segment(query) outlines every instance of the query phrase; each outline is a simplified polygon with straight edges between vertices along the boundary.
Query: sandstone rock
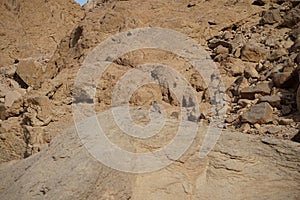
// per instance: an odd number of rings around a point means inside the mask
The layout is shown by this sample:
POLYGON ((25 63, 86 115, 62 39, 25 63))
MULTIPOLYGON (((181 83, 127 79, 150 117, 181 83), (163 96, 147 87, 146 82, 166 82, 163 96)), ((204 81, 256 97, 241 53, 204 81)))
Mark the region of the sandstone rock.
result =
POLYGON ((221 45, 217 46, 214 50, 214 52, 217 54, 228 54, 229 52, 228 48, 224 47, 221 45))
POLYGON ((218 47, 219 46, 225 47, 225 48, 229 49, 230 52, 232 48, 232 45, 228 42, 223 40, 217 39, 213 38, 215 39, 210 40, 208 44, 208 46, 212 49, 214 49, 218 47))
POLYGON ((278 9, 273 9, 275 10, 270 10, 263 12, 262 16, 261 23, 266 24, 272 24, 280 22, 281 20, 280 10, 278 9))
POLYGON ((9 65, 11 66, 4 67, 0 67, 0 74, 2 74, 9 78, 13 78, 14 75, 16 71, 16 66, 14 65, 9 65))
POLYGON ((11 91, 7 93, 6 92, 5 100, 5 104, 3 104, 7 107, 11 107, 15 101, 22 97, 20 93, 16 91, 11 91))
POLYGON ((279 108, 281 107, 281 99, 279 95, 270 95, 272 96, 267 95, 269 96, 264 96, 260 98, 258 102, 260 103, 261 102, 268 102, 271 106, 279 108))
POLYGON ((49 124, 52 119, 53 115, 51 105, 51 103, 47 96, 34 96, 36 97, 31 97, 27 99, 27 103, 28 111, 30 111, 26 114, 29 119, 30 120, 32 125, 39 126, 44 126, 48 124, 49 124))
POLYGON ((244 125, 243 123, 240 129, 242 130, 240 131, 245 133, 248 132, 251 128, 249 124, 248 123, 244 123, 244 125))
MULTIPOLYGON (((134 174, 118 171, 104 165, 92 157, 80 142, 74 127, 68 130, 53 140, 47 149, 25 160, 6 163, 0 165, 0 198, 5 199, 28 199, 39 198, 83 199, 87 198, 92 199, 190 199, 271 199, 275 197, 279 199, 296 199, 299 195, 298 181, 300 177, 299 172, 299 144, 289 141, 283 141, 271 138, 261 138, 234 132, 225 131, 214 148, 205 159, 199 159, 198 155, 202 140, 206 131, 206 127, 199 127, 196 141, 182 157, 165 168, 154 172, 142 174, 134 174), (223 177, 235 177, 233 180, 223 177)), ((99 116, 99 121, 105 121, 107 133, 110 139, 120 141, 120 135, 124 135, 113 122, 113 117, 107 112, 99 116)), ((164 136, 173 136, 176 120, 168 121, 164 136)), ((124 148, 133 147, 128 142, 124 148)), ((138 149, 142 147, 133 146, 138 149)))
POLYGON ((239 59, 229 58, 226 60, 229 62, 225 64, 225 66, 231 75, 232 74, 234 76, 238 76, 242 74, 243 74, 244 70, 245 67, 243 62, 239 59))
POLYGON ((255 94, 269 95, 271 92, 272 87, 272 83, 268 82, 264 83, 258 83, 257 85, 243 88, 240 92, 241 97, 247 99, 253 99, 255 98, 255 94))
POLYGON ((4 67, 16 63, 16 60, 26 59, 31 57, 35 59, 49 59, 55 51, 61 40, 72 30, 74 26, 84 15, 84 10, 72 0, 63 1, 55 0, 36 0, 32 1, 20 0, 16 1, 12 0, 5 0, 0 2, 0 11, 2 20, 0 36, 2 41, 0 45, 1 49, 0 62, 0 67, 4 67))
POLYGON ((260 77, 259 74, 255 68, 256 67, 254 67, 250 65, 246 65, 244 72, 246 78, 251 78, 249 77, 254 78, 258 78, 260 77))
POLYGON ((241 51, 241 56, 242 60, 252 62, 259 62, 261 60, 265 59, 267 55, 267 51, 260 45, 256 44, 247 44, 245 45, 244 45, 241 51))
POLYGON ((16 72, 21 79, 29 86, 30 86, 34 88, 38 88, 40 85, 41 81, 40 79, 43 73, 42 68, 38 63, 33 61, 35 60, 21 60, 18 65, 17 68, 16 72))
POLYGON ((241 116, 241 121, 244 122, 248 122, 252 124, 258 123, 261 124, 267 123, 272 121, 273 117, 273 110, 271 106, 268 103, 264 102, 255 105, 251 107, 252 108, 241 116))

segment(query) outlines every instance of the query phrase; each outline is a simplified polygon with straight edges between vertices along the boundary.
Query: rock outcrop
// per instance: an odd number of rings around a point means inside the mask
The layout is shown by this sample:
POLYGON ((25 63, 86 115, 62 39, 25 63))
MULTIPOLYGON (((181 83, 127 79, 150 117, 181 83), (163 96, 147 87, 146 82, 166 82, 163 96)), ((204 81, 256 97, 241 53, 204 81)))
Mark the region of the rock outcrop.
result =
MULTIPOLYGON (((51 199, 55 198, 62 199, 193 199, 299 199, 300 194, 299 189, 300 184, 299 162, 300 144, 294 142, 248 135, 236 132, 224 131, 216 145, 206 158, 202 159, 198 158, 200 146, 207 129, 199 126, 198 134, 194 142, 184 155, 167 167, 155 172, 143 174, 132 174, 118 171, 103 165, 89 154, 80 141, 75 128, 70 128, 51 142, 48 148, 24 160, 8 162, 0 165, 0 199, 51 199)), ((111 141, 117 142, 120 147, 134 152, 141 151, 152 151, 163 144, 161 138, 172 138, 179 122, 174 119, 167 119, 165 130, 153 138, 147 144, 142 141, 129 141, 131 137, 124 137, 124 134, 115 123, 111 111, 106 111, 98 116, 99 121, 111 141)), ((147 118, 147 111, 135 110, 131 113, 133 118, 147 118)))

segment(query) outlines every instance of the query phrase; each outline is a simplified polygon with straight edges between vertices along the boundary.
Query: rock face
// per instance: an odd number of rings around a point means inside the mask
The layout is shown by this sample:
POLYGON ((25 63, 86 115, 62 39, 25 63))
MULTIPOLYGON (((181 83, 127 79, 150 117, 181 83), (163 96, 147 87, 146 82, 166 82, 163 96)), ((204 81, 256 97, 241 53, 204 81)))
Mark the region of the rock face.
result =
POLYGON ((72 30, 74 25, 84 16, 83 10, 72 0, 65 1, 49 0, 45 1, 39 0, 26 1, 26 0, 4 0, 0 2, 0 13, 2 20, 6 23, 1 23, 1 30, 0 34, 1 42, 0 46, 2 50, 0 57, 0 67, 4 67, 8 65, 11 65, 18 60, 29 58, 33 58, 40 61, 50 59, 61 39, 72 30))
MULTIPOLYGON (((8 162, 0 165, 0 199, 51 199, 55 198, 62 199, 172 199, 292 199, 298 199, 300 194, 299 189, 300 174, 299 169, 299 162, 300 144, 289 141, 281 141, 276 139, 256 137, 235 132, 224 132, 216 145, 206 158, 201 160, 198 156, 200 146, 206 131, 206 127, 200 127, 195 141, 182 157, 167 167, 155 172, 143 174, 132 174, 118 171, 105 166, 93 158, 79 141, 75 128, 70 128, 51 142, 50 146, 43 151, 25 160, 8 162)), ((134 141, 128 142, 128 137, 120 137, 123 133, 114 122, 113 117, 109 110, 98 116, 98 118, 111 141, 117 141, 119 146, 130 151, 150 151, 163 144, 160 137, 172 139, 178 120, 168 119, 164 130, 161 136, 156 136, 146 146, 140 141, 134 141)), ((136 110, 131 113, 133 118, 147 117, 147 111, 136 110)))

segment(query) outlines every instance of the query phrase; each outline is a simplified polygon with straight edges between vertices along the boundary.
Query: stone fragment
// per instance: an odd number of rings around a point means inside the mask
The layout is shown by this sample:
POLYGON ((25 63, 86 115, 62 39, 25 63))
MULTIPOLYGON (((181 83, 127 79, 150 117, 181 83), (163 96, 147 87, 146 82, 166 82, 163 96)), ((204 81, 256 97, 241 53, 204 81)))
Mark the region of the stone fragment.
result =
POLYGON ((29 86, 33 87, 34 88, 38 88, 40 85, 40 77, 42 76, 43 70, 42 72, 42 67, 37 64, 38 63, 32 60, 21 60, 18 64, 16 72, 19 77, 29 86))
POLYGON ((252 124, 258 123, 259 124, 263 124, 271 122, 273 119, 273 110, 271 106, 268 103, 264 102, 255 105, 251 107, 251 109, 244 113, 241 117, 241 121, 244 122, 248 122, 252 124))
POLYGON ((264 82, 266 83, 258 83, 257 85, 253 86, 246 87, 241 90, 240 93, 241 98, 250 99, 255 99, 255 94, 269 95, 271 92, 272 87, 272 83, 268 82, 264 82))
POLYGON ((231 75, 235 76, 239 76, 239 75, 243 74, 244 70, 245 67, 243 62, 240 59, 228 58, 228 63, 225 64, 226 67, 231 75))
POLYGON ((262 13, 262 17, 261 22, 263 24, 272 24, 280 22, 281 20, 280 10, 278 9, 274 9, 272 10, 265 11, 262 13))
POLYGON ((8 91, 10 92, 6 93, 5 100, 5 107, 11 107, 15 101, 22 97, 20 93, 16 91, 8 91))
POLYGON ((247 123, 243 123, 240 129, 241 129, 241 131, 246 133, 247 132, 251 129, 250 125, 247 123))
POLYGON ((239 105, 243 107, 247 107, 247 106, 251 105, 252 101, 248 99, 239 99, 238 104, 239 105))
POLYGON ((229 49, 230 52, 232 50, 232 46, 231 43, 227 42, 227 41, 214 38, 215 39, 210 40, 208 44, 208 47, 212 49, 214 49, 220 45, 229 49))
POLYGON ((286 87, 288 85, 293 84, 289 82, 292 78, 292 72, 280 72, 275 74, 274 73, 273 80, 272 78, 274 84, 275 84, 276 87, 286 87))
POLYGON ((288 54, 287 50, 286 50, 282 48, 278 49, 277 49, 271 52, 272 53, 268 56, 268 60, 272 61, 271 62, 279 59, 288 54))
POLYGON ((282 125, 290 125, 295 121, 293 119, 285 118, 280 118, 279 120, 279 124, 282 125))
POLYGON ((254 67, 250 65, 246 65, 244 72, 245 77, 248 78, 258 78, 260 77, 259 74, 255 68, 256 67, 254 67))
POLYGON ((261 60, 265 59, 267 55, 267 51, 261 45, 257 44, 247 44, 243 46, 241 50, 241 56, 242 60, 252 62, 259 62, 261 60))
POLYGON ((298 6, 294 8, 287 12, 286 13, 283 17, 282 27, 283 26, 285 26, 291 28, 297 24, 300 20, 300 6, 298 6))
POLYGON ((266 96, 262 96, 259 100, 258 102, 260 103, 261 102, 268 102, 271 106, 279 108, 281 107, 281 99, 279 95, 270 95, 266 96))
POLYGON ((2 74, 9 78, 13 78, 14 75, 16 71, 16 66, 14 65, 9 65, 11 66, 4 67, 0 67, 0 74, 2 74))
POLYGON ((282 105, 282 107, 280 111, 283 116, 286 115, 290 114, 292 111, 291 105, 282 105))
POLYGON ((225 47, 221 45, 217 46, 214 50, 214 52, 217 54, 228 54, 229 52, 228 48, 225 47))

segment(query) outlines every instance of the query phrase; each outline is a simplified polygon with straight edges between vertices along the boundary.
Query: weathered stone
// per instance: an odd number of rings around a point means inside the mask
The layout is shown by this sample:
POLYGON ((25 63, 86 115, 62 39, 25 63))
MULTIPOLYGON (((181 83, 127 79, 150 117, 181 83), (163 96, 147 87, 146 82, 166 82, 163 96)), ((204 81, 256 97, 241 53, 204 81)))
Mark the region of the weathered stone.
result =
POLYGON ((282 125, 290 125, 295 122, 294 121, 293 119, 285 118, 280 118, 279 120, 279 124, 282 125))
POLYGON ((240 129, 241 129, 241 131, 246 133, 247 132, 251 129, 250 125, 247 123, 243 123, 240 129))
POLYGON ((228 42, 223 40, 217 39, 213 38, 215 39, 210 40, 208 44, 208 46, 212 49, 214 49, 219 46, 225 47, 231 51, 232 49, 232 45, 228 42))
POLYGON ((287 27, 291 28, 297 24, 300 20, 300 7, 298 4, 298 6, 294 8, 287 12, 286 13, 283 18, 283 20, 282 25, 287 27))
POLYGON ((264 83, 258 83, 257 85, 243 88, 240 92, 241 98, 250 99, 255 99, 255 94, 269 95, 271 92, 272 87, 272 83, 268 82, 264 83))
POLYGON ((281 20, 280 10, 279 9, 276 9, 272 10, 264 11, 262 15, 261 23, 266 24, 272 24, 280 22, 281 20))
MULTIPOLYGON (((205 159, 199 159, 199 150, 207 129, 203 127, 199 127, 196 140, 184 154, 165 168, 150 173, 134 174, 119 171, 106 166, 91 156, 80 141, 74 127, 54 139, 46 150, 32 156, 25 160, 11 162, 0 165, 0 195, 2 199, 33 199, 37 197, 60 199, 115 199, 213 199, 274 199, 274 195, 279 199, 297 199, 299 192, 298 182, 300 177, 299 173, 300 151, 298 143, 290 141, 284 141, 272 138, 261 138, 230 131, 224 131, 217 143, 205 159), (223 177, 234 177, 234 179, 228 179, 223 177)), ((99 121, 105 121, 105 132, 111 140, 123 141, 124 148, 134 151, 143 150, 143 146, 134 146, 125 140, 125 134, 114 123, 113 117, 106 112, 99 117, 99 121)), ((173 137, 177 122, 167 120, 163 137, 173 137)), ((159 137, 152 141, 154 145, 161 142, 161 138, 159 137)), ((148 145, 144 149, 149 151, 152 146, 148 145)), ((149 164, 145 158, 145 165, 149 164)), ((94 138, 89 139, 94 142, 94 138)))
POLYGON ((17 69, 15 65, 11 65, 7 67, 0 67, 0 74, 2 74, 9 78, 13 78, 14 74, 15 74, 16 70, 17 69))
POLYGON ((244 45, 241 51, 241 56, 242 60, 252 62, 259 62, 261 60, 265 59, 267 55, 267 51, 261 45, 255 44, 247 44, 245 45, 244 45))
POLYGON ((249 77, 254 78, 258 78, 260 77, 258 72, 257 71, 254 66, 248 65, 246 65, 244 72, 244 74, 246 78, 251 78, 249 77))
POLYGON ((266 96, 262 96, 259 100, 258 102, 260 103, 261 102, 268 102, 271 106, 279 108, 281 107, 281 99, 279 95, 273 95, 269 96, 270 95, 266 96))
POLYGON ((27 115, 29 119, 33 125, 42 126, 49 124, 52 119, 52 115, 53 115, 51 107, 51 103, 47 96, 37 96, 36 97, 32 97, 27 100, 27 104, 29 113, 27 115))
POLYGON ((16 72, 21 79, 29 86, 30 86, 34 88, 38 88, 40 85, 41 81, 40 79, 43 73, 42 68, 42 67, 33 60, 21 60, 18 65, 17 68, 16 72))
POLYGON ((238 104, 239 105, 243 107, 246 107, 251 105, 252 101, 248 99, 239 99, 238 104))
POLYGON ((269 55, 267 59, 271 61, 271 62, 279 59, 288 54, 287 50, 286 50, 282 48, 272 51, 270 55, 269 55))
POLYGON ((221 45, 217 46, 214 50, 214 52, 217 54, 228 54, 229 52, 228 48, 225 47, 221 45))
POLYGON ((282 105, 282 107, 280 111, 283 116, 286 115, 290 114, 292 111, 291 105, 282 105))
POLYGON ((11 91, 7 93, 6 92, 5 100, 5 104, 3 104, 7 107, 11 107, 15 101, 22 97, 20 93, 16 91, 11 91))
POLYGON ((261 124, 267 123, 272 121, 273 117, 273 110, 271 106, 268 103, 264 102, 265 103, 260 103, 252 106, 250 110, 245 113, 241 116, 241 121, 244 122, 248 122, 252 124, 258 123, 261 124))
POLYGON ((279 72, 281 73, 277 73, 274 75, 272 80, 276 87, 285 87, 290 84, 293 84, 289 81, 291 80, 293 76, 292 77, 292 72, 279 72))

